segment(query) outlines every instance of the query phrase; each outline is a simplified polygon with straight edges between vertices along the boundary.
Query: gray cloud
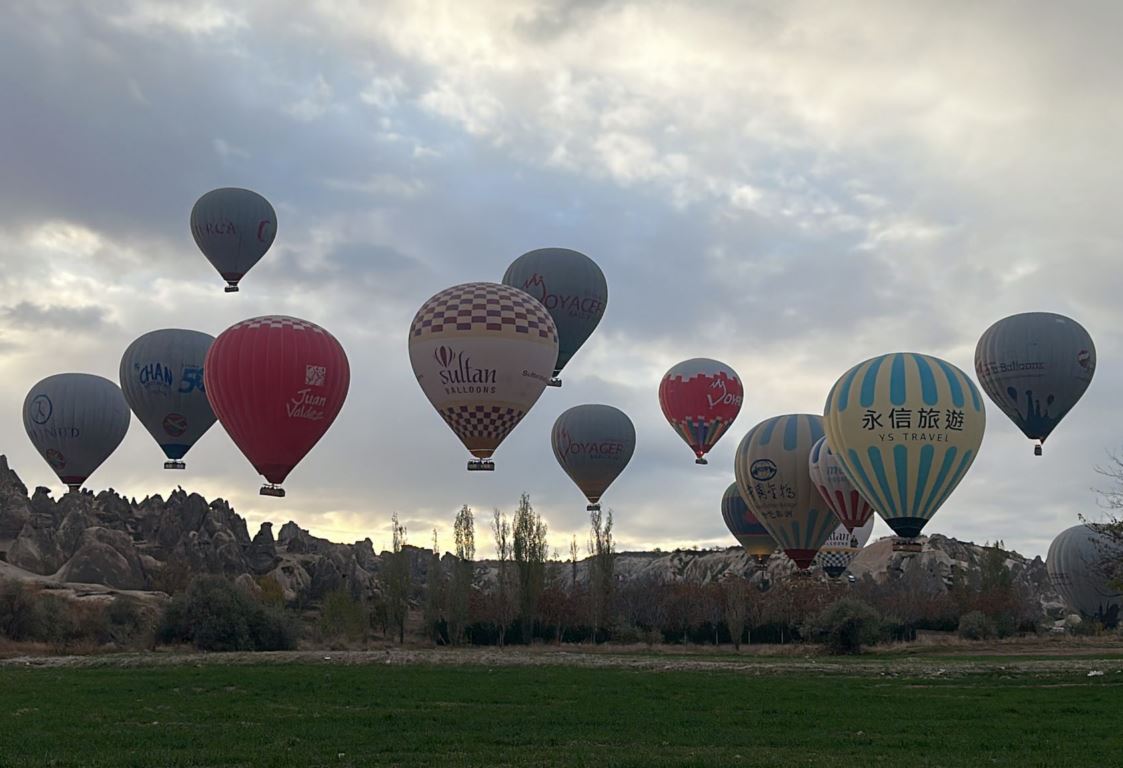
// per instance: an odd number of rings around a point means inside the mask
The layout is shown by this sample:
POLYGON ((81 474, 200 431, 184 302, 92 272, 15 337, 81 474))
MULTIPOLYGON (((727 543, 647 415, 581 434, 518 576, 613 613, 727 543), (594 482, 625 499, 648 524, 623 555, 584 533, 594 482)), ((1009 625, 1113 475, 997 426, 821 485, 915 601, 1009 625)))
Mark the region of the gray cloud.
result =
POLYGON ((14 328, 47 331, 60 331, 90 333, 97 333, 106 325, 108 312, 104 306, 64 306, 40 305, 26 300, 12 306, 0 308, 0 317, 14 328))

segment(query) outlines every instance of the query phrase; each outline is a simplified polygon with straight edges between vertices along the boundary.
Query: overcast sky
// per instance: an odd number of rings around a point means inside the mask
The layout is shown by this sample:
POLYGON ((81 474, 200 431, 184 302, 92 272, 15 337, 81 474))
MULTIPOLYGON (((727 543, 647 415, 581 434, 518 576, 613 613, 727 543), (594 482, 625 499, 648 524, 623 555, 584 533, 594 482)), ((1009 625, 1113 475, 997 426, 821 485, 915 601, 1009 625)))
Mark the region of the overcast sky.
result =
POLYGON ((1057 311, 1078 319, 1094 337, 1100 362, 1091 388, 1035 459, 1030 443, 991 403, 980 459, 926 530, 977 541, 1001 539, 1027 555, 1043 555, 1056 532, 1097 511, 1095 488, 1109 486, 1094 470, 1120 445, 1123 334, 1119 332, 1123 102, 1122 5, 1114 2, 866 3, 362 2, 6 2, 0 10, 0 448, 27 484, 63 488, 24 435, 19 406, 34 382, 58 371, 85 371, 116 379, 119 357, 132 338, 159 327, 186 327, 212 333, 255 314, 289 313, 327 327, 345 346, 353 369, 350 395, 335 425, 287 480, 287 499, 258 497, 259 478, 217 424, 187 457, 188 472, 165 472, 159 448, 135 419, 123 444, 87 484, 139 497, 183 487, 230 500, 251 523, 292 520, 326 538, 389 545, 389 515, 398 511, 414 544, 428 544, 435 525, 447 550, 454 510, 468 502, 483 520, 495 505, 510 511, 524 489, 550 525, 551 544, 564 552, 573 531, 585 540, 585 502, 551 455, 548 430, 562 409, 588 401, 625 409, 637 426, 634 461, 607 494, 620 548, 732 545, 718 510, 738 440, 758 421, 783 412, 818 412, 838 375, 874 354, 908 349, 944 357, 973 375, 974 343, 992 321, 1019 311, 1057 311), (443 287, 471 280, 497 280, 518 254, 547 245, 579 249, 599 262, 609 282, 610 302, 600 328, 496 454, 497 472, 468 474, 464 449, 433 410, 412 377, 405 345, 408 326, 420 303, 443 287), (188 230, 188 211, 202 193, 219 186, 247 186, 267 196, 278 212, 277 242, 232 296, 196 247, 188 230), (656 396, 659 378, 674 362, 697 355, 722 359, 740 373, 747 397, 739 419, 702 468, 663 419, 656 396))

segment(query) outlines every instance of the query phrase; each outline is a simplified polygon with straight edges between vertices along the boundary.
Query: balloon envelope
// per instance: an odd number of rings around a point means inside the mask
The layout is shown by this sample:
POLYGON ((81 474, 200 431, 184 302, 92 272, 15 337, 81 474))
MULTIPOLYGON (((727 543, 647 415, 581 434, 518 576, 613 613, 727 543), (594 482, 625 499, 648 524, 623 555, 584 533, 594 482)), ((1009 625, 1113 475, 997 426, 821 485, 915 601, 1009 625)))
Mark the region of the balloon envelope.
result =
POLYGON ((825 435, 813 445, 809 457, 809 472, 812 480, 824 500, 840 520, 847 531, 852 531, 865 525, 873 516, 874 510, 867 500, 862 496, 849 480, 829 445, 825 435))
POLYGON ((667 420, 694 452, 698 463, 706 463, 703 458, 732 424, 739 413, 743 400, 743 386, 736 373, 728 366, 718 361, 705 358, 695 358, 678 363, 664 375, 659 388, 660 405, 667 420))
POLYGON ((823 434, 822 419, 819 415, 792 414, 768 418, 751 429, 742 440, 737 450, 735 461, 735 471, 738 487, 757 517, 785 553, 802 569, 809 568, 816 553, 839 524, 839 520, 825 503, 811 481, 808 468, 808 456, 812 446, 823 434))
POLYGON ((871 515, 864 524, 855 528, 851 531, 844 525, 839 525, 830 535, 816 557, 816 562, 830 578, 839 578, 849 566, 852 560, 866 544, 871 536, 875 521, 871 515))
POLYGON ((525 291, 542 303, 554 321, 558 337, 558 353, 553 372, 556 376, 589 337, 602 319, 608 300, 607 282, 599 266, 587 256, 579 252, 563 248, 542 248, 523 254, 509 266, 502 279, 502 283, 525 291))
POLYGON ((1062 531, 1051 544, 1047 554, 1046 566, 1051 582, 1069 607, 1087 617, 1096 619, 1108 626, 1117 625, 1120 609, 1123 604, 1123 592, 1110 585, 1111 577, 1104 564, 1123 560, 1123 549, 1107 535, 1089 525, 1077 525, 1062 531))
POLYGON ((1035 312, 1014 315, 998 321, 983 334, 976 347, 975 368, 982 388, 996 405, 1012 420, 1027 437, 1042 443, 1081 397, 1091 382, 1096 366, 1095 346, 1088 332, 1076 321, 1058 314, 1035 312))
POLYGON ((215 338, 197 331, 178 329, 164 329, 147 333, 132 342, 123 355, 120 363, 119 374, 123 394, 133 412, 156 441, 169 459, 177 463, 216 420, 204 388, 204 358, 215 338))
POLYGON ((103 377, 80 373, 64 373, 48 377, 37 383, 26 396, 23 407, 24 425, 31 442, 60 478, 72 490, 76 490, 113 452, 127 433, 130 419, 128 406, 119 387, 103 377))
POLYGON ((479 459, 488 459, 536 402, 550 378, 557 357, 558 341, 553 321, 542 305, 524 292, 505 285, 481 282, 458 285, 439 292, 423 304, 412 321, 407 345, 413 370, 426 397, 469 451, 479 459))
POLYGON ((254 468, 272 484, 280 484, 326 432, 338 414, 348 393, 350 372, 347 357, 340 343, 326 330, 310 322, 286 316, 263 316, 242 321, 225 330, 212 344, 204 362, 205 390, 216 416, 254 468))
POLYGON ((739 489, 735 481, 726 489, 721 502, 722 517, 730 532, 750 555, 759 563, 764 563, 777 547, 775 541, 753 513, 739 489))
POLYGON ((892 353, 867 360, 851 368, 833 386, 824 409, 828 442, 850 480, 900 537, 915 538, 963 478, 977 455, 985 430, 985 414, 980 393, 967 375, 946 361, 918 353, 892 353))
POLYGON ((269 249, 276 235, 276 214, 270 203, 262 196, 249 190, 237 188, 219 188, 204 194, 193 206, 190 218, 190 226, 194 240, 204 255, 227 282, 229 291, 236 291, 238 282, 262 257, 269 249))
POLYGON ((551 436, 551 445, 557 461, 586 497, 592 507, 597 507, 601 497, 631 459, 635 446, 635 431, 631 420, 620 410, 608 405, 588 404, 573 407, 562 413, 555 422, 551 436))

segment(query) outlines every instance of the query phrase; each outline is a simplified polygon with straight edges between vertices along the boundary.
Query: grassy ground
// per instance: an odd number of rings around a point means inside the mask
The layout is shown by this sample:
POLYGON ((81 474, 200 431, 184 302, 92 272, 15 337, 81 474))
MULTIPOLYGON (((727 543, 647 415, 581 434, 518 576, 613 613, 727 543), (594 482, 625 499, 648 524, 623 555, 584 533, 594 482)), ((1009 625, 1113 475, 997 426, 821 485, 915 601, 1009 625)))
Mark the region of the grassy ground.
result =
POLYGON ((445 666, 375 663, 193 664, 188 660, 170 666, 0 667, 0 766, 348 766, 352 765, 531 766, 858 766, 1105 765, 1122 754, 1123 664, 1104 666, 1105 675, 1088 677, 1086 671, 1006 673, 1000 665, 947 679, 848 674, 836 665, 832 674, 675 670, 533 666, 445 666))

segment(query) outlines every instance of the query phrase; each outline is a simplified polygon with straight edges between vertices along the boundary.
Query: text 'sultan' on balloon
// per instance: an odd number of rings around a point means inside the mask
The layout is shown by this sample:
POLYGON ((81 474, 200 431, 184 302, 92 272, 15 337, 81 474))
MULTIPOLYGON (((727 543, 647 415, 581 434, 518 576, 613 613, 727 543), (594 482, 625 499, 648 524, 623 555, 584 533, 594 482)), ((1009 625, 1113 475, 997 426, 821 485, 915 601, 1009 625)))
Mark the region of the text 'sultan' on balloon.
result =
POLYGON ((735 459, 735 473, 738 487, 754 513, 783 551, 804 571, 810 566, 816 553, 839 524, 839 520, 826 504, 811 481, 808 468, 808 456, 812 446, 823 434, 822 416, 808 414, 789 414, 768 419, 756 425, 744 437, 738 447, 735 459))
POLYGON ((777 548, 775 540, 757 518, 734 482, 724 492, 721 502, 722 517, 729 531, 745 550, 759 565, 763 565, 777 548))
POLYGON ((850 481, 830 447, 825 434, 812 448, 809 457, 809 471, 812 481, 826 502, 831 508, 847 530, 852 531, 865 525, 873 516, 875 510, 850 481))
POLYGON ((130 421, 129 408, 119 387, 103 377, 81 373, 64 373, 48 377, 37 383, 28 393, 23 404, 23 422, 31 442, 63 482, 72 490, 78 490, 84 481, 113 453, 127 432, 130 421))
POLYGON ((426 397, 476 460, 469 463, 469 469, 493 469, 490 457, 540 397, 554 369, 558 350, 557 332, 551 316, 539 302, 521 290, 502 284, 479 282, 453 286, 438 293, 425 302, 414 317, 409 331, 408 348, 412 368, 426 397))
POLYGON ((215 417, 204 388, 204 359, 215 338, 207 334, 185 329, 163 329, 144 334, 132 342, 122 356, 119 372, 122 391, 133 412, 156 441, 168 459, 164 468, 181 470, 185 466, 181 460, 191 448, 214 423, 215 417))
POLYGON ((728 366, 718 361, 705 358, 696 358, 677 363, 664 375, 659 388, 660 406, 668 422, 696 455, 696 463, 706 464, 705 456, 737 418, 743 401, 742 383, 736 373, 728 366))
POLYGON ((277 487, 325 434, 343 406, 349 387, 350 375, 348 359, 340 343, 326 330, 308 321, 286 316, 262 316, 239 322, 218 335, 207 354, 204 365, 205 389, 217 418, 252 465, 271 484, 262 488, 262 495, 283 496, 285 491, 277 487))
POLYGON ((204 255, 227 283, 226 292, 237 292, 240 279, 268 252, 276 236, 277 222, 274 208, 264 197, 252 191, 238 188, 219 188, 204 194, 193 206, 190 217, 190 227, 194 240, 204 255))
POLYGON ((871 536, 875 521, 871 515, 862 525, 850 530, 844 525, 840 525, 833 531, 817 554, 815 561, 829 577, 837 579, 845 572, 854 558, 866 544, 871 536))
MULTIPOLYGON (((552 374, 556 377, 590 336, 602 319, 608 300, 608 287, 601 268, 585 254, 565 248, 542 248, 523 254, 510 265, 503 276, 502 283, 523 290, 536 298, 549 312, 557 329, 559 344, 558 355, 552 374)), ((561 385, 556 378, 550 383, 561 385)))
POLYGON ((589 510, 599 510, 601 497, 630 461, 635 449, 635 429, 627 414, 609 405, 587 404, 573 407, 562 413, 555 422, 551 434, 551 446, 557 461, 589 501, 589 510))
POLYGON ((1096 366, 1096 351, 1090 335, 1079 323, 1065 316, 1042 312, 1016 314, 998 321, 983 334, 976 347, 975 370, 982 388, 996 405, 1009 417, 1028 438, 1039 441, 1034 453, 1041 455, 1041 445, 1081 397, 1091 382, 1096 366))
POLYGON ((1123 551, 1118 542, 1097 526, 1077 525, 1062 531, 1049 546, 1046 562, 1047 572, 1053 585, 1070 609, 1077 611, 1086 618, 1097 620, 1109 627, 1117 626, 1123 599, 1123 590, 1112 584, 1112 563, 1123 561, 1123 551))
POLYGON ((899 536, 914 539, 963 479, 977 455, 985 429, 985 413, 980 393, 966 373, 942 359, 915 353, 890 353, 863 362, 850 369, 835 383, 828 396, 824 413, 828 442, 849 479, 899 536))

